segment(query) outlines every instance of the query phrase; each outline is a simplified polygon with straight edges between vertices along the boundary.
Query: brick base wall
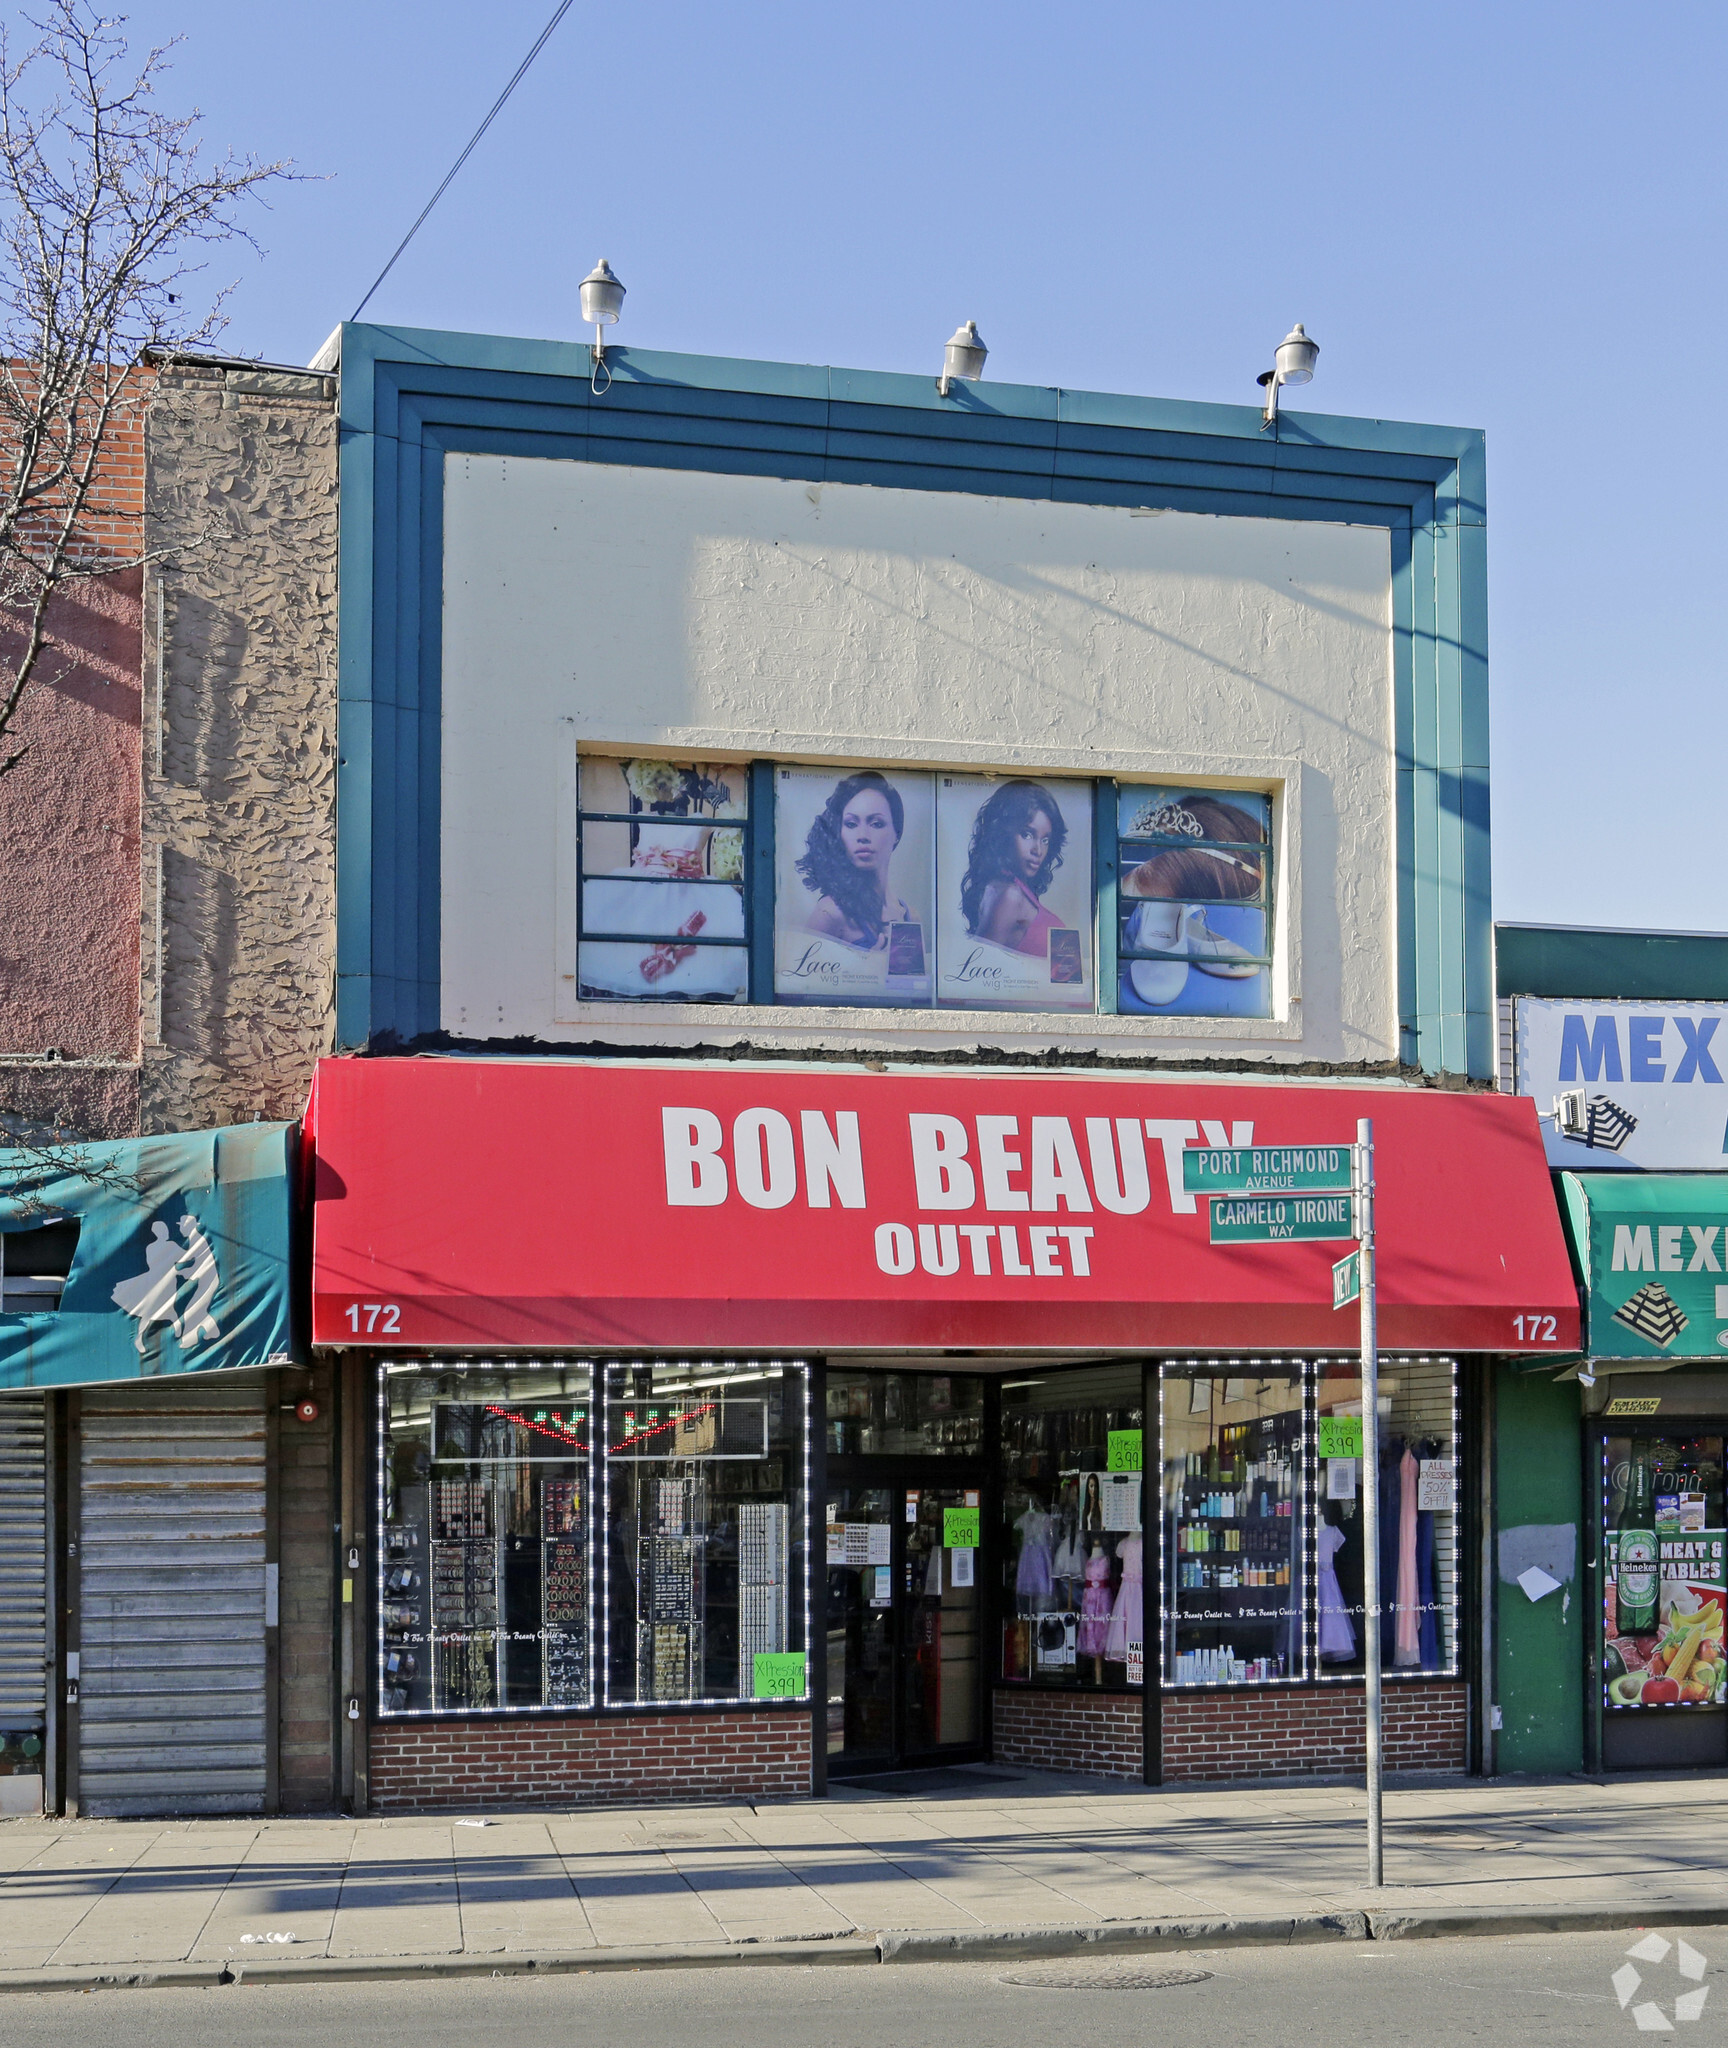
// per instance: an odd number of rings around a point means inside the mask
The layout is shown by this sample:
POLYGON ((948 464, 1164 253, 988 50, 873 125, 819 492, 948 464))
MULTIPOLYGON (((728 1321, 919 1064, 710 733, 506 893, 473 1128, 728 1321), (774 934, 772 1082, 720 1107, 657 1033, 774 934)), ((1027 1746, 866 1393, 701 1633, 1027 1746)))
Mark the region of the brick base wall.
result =
POLYGON ((403 1722, 375 1725, 369 1737, 370 1803, 377 1810, 798 1798, 811 1792, 811 1718, 808 1711, 548 1718, 518 1721, 403 1722))
POLYGON ((1139 1695, 1096 1695, 1004 1688, 993 1694, 993 1760, 1041 1769, 1141 1780, 1143 1773, 1143 1704, 1139 1695))
MULTIPOLYGON (((1208 1694, 1164 1695, 1162 1753, 1164 1782, 1359 1772, 1365 1767, 1365 1703, 1361 1687, 1335 1686, 1208 1694)), ((1466 1765, 1468 1688, 1460 1682, 1386 1686, 1383 1691, 1384 1764, 1388 1771, 1462 1772, 1466 1765)))

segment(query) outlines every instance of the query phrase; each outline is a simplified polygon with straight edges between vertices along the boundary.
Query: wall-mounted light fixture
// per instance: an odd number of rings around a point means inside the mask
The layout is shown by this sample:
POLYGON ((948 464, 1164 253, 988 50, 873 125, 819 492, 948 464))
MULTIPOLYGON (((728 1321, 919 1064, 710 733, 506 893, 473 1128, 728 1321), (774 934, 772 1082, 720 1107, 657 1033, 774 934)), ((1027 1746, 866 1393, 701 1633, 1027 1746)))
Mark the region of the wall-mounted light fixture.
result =
POLYGON ((597 395, 610 387, 611 377, 606 369, 603 328, 618 322, 626 289, 612 270, 606 258, 602 257, 594 268, 581 282, 580 291, 581 318, 584 324, 593 326, 595 331, 591 388, 597 395))
POLYGON ((946 343, 943 372, 937 381, 938 394, 944 398, 950 395, 951 385, 955 380, 974 381, 981 379, 988 350, 978 333, 975 321, 967 320, 946 343))
POLYGON ((1275 368, 1259 375, 1257 381, 1266 393, 1263 411, 1263 425, 1274 424, 1278 411, 1278 393, 1281 387, 1302 385, 1312 380, 1319 349, 1319 345, 1307 336, 1303 325, 1299 321, 1275 351, 1275 368))

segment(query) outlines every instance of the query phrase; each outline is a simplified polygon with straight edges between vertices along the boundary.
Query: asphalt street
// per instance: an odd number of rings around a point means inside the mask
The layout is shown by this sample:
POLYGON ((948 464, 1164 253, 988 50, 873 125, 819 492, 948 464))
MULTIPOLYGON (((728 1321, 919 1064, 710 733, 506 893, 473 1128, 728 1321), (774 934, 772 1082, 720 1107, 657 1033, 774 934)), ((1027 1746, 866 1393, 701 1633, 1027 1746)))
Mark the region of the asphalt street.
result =
POLYGON ((1381 2047, 1517 2041, 1520 2045, 1630 2043, 1642 2032, 1676 2030, 1675 1999, 1706 1993, 1697 2039, 1711 2038, 1728 2011, 1728 1926, 1688 1931, 1689 1955, 1668 1935, 1628 1964, 1638 1934, 1410 1941, 1271 1949, 1224 1949, 1101 1961, 665 1970, 524 1980, 426 1980, 192 1991, 132 1989, 7 1997, 0 2029, 9 2048, 302 2048, 310 2038, 361 2048, 464 2048, 507 2040, 512 2048, 653 2048, 684 2042, 711 2048, 1035 2048, 1084 2040, 1205 2045, 1209 2048, 1335 2048, 1344 2041, 1381 2047), (1630 1966, 1639 1979, 1622 2006, 1612 1978, 1630 1966), (1200 1981, 1162 1984, 1157 1979, 1186 1972, 1200 1981), (1649 2006, 1658 2005, 1665 2027, 1650 2026, 1649 2006))

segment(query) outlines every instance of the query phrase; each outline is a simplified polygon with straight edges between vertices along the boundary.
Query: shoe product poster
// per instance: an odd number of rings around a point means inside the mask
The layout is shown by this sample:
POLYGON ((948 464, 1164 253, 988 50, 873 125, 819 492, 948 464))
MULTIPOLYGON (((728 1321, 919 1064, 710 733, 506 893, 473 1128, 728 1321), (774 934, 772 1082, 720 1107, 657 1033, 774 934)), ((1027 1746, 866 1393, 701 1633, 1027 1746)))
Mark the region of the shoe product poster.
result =
POLYGON ((1272 1015, 1271 958, 1270 798, 1263 793, 1127 785, 1118 793, 1119 1009, 1123 1013, 1263 1017, 1272 1015))
POLYGON ((937 776, 937 999, 946 1007, 1091 1011, 1094 1007, 1091 785, 1057 780, 943 775, 937 776))
POLYGON ((780 1001, 878 1005, 931 1004, 934 960, 934 779, 931 775, 782 767, 776 772, 775 988, 780 1001))

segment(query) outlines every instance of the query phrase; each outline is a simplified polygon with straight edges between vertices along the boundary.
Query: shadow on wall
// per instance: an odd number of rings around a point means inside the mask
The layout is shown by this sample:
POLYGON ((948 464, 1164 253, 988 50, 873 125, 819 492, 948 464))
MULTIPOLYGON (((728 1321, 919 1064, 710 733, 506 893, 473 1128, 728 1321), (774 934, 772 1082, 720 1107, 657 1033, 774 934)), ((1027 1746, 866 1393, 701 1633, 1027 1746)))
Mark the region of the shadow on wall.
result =
POLYGON ((247 1049, 241 1021, 230 1004, 240 940, 240 885, 229 874, 165 847, 162 857, 163 974, 162 1031, 163 1043, 172 1050, 243 1066, 247 1049))

